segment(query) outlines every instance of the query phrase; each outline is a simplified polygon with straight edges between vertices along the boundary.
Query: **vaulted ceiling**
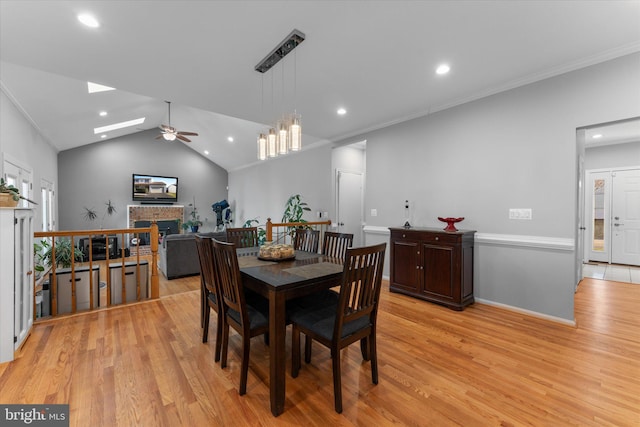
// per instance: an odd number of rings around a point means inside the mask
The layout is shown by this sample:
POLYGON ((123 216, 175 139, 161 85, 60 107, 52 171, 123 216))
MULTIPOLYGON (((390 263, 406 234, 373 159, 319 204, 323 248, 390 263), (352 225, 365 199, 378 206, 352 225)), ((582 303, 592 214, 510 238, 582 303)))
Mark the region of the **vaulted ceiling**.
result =
POLYGON ((285 112, 297 111, 302 114, 305 149, 324 141, 334 141, 613 58, 640 51, 640 1, 169 1, 0 1, 0 80, 3 89, 59 151, 153 128, 168 121, 165 99, 172 101, 171 124, 179 129, 197 132, 189 146, 230 171, 256 162, 256 136, 285 112), (295 28, 306 34, 306 40, 266 74, 256 72, 253 67, 295 28), (94 135, 94 128, 145 116, 142 125, 94 135), (76 19, 79 13, 90 13, 99 21, 99 28, 87 28, 76 19), (117 90, 91 94, 87 93, 87 81, 109 86, 117 90), (436 75, 435 68, 445 62, 452 68, 447 75, 436 75), (348 112, 341 116, 335 113, 341 106, 348 112))

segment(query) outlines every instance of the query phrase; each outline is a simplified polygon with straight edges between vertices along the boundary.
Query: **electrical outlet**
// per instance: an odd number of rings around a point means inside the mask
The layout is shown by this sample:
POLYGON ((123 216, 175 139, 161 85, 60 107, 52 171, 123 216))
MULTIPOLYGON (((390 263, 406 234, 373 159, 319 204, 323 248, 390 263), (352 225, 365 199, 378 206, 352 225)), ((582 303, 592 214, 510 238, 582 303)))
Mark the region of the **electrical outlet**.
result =
POLYGON ((509 219, 522 220, 531 220, 532 218, 532 209, 528 208, 524 209, 515 209, 511 208, 513 209, 509 209, 509 219))
POLYGON ((377 215, 377 209, 371 209, 371 215, 372 217, 376 217, 377 215))

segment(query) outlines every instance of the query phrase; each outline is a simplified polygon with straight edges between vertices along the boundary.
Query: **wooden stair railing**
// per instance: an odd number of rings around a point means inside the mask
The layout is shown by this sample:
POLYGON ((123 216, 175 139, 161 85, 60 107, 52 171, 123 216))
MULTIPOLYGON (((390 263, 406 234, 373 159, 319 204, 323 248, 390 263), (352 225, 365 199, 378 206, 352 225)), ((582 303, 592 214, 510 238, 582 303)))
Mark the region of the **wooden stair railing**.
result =
MULTIPOLYGON (((34 239, 51 239, 51 259, 56 260, 55 248, 56 244, 56 238, 67 237, 73 242, 71 246, 75 247, 75 237, 89 237, 89 257, 87 263, 90 273, 98 262, 93 259, 93 237, 105 236, 106 242, 105 254, 106 272, 106 291, 107 307, 111 306, 111 275, 109 271, 109 260, 121 260, 122 266, 121 270, 122 278, 122 304, 126 304, 126 287, 125 264, 135 260, 136 265, 137 291, 136 300, 140 301, 140 286, 141 245, 137 244, 136 255, 125 257, 125 244, 121 245, 119 258, 110 258, 109 241, 109 236, 120 235, 120 241, 124 243, 127 239, 125 235, 138 237, 136 241, 140 242, 140 235, 149 233, 150 239, 151 263, 149 267, 151 276, 150 289, 150 299, 159 299, 159 278, 157 269, 158 257, 157 258, 159 235, 157 222, 152 222, 151 227, 127 229, 113 229, 70 231, 58 231, 34 232, 34 239)), ((57 315, 57 302, 58 292, 56 271, 57 267, 54 261, 50 267, 51 280, 50 291, 51 317, 57 315)), ((76 264, 79 263, 72 254, 71 259, 71 313, 77 313, 76 288, 76 264)), ((89 273, 89 311, 96 309, 94 289, 94 275, 89 273)), ((34 306, 35 304, 35 291, 34 293, 34 306)))

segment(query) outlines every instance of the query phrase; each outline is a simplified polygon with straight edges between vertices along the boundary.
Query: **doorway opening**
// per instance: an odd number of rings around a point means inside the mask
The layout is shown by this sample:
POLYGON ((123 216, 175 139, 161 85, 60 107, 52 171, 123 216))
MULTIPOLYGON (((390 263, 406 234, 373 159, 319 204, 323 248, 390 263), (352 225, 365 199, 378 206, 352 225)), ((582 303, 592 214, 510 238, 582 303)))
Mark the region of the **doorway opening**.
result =
POLYGON ((337 232, 353 234, 353 246, 358 247, 364 244, 363 228, 364 224, 364 194, 366 167, 366 140, 334 148, 332 154, 333 186, 335 205, 335 227, 337 232))
POLYGON ((594 276, 594 271, 599 275, 604 275, 604 271, 622 270, 621 278, 628 277, 631 270, 631 280, 617 279, 619 281, 633 282, 638 273, 634 266, 640 266, 640 118, 634 118, 584 127, 577 130, 578 188, 578 205, 577 218, 578 228, 576 240, 576 284, 584 277, 606 278, 594 276))

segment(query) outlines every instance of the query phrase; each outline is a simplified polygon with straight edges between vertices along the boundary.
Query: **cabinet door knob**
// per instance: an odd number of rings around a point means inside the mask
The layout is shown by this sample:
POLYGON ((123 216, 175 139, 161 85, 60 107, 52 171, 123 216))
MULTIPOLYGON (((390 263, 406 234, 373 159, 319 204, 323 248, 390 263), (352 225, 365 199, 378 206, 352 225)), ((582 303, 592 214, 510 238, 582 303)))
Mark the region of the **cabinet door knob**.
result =
POLYGON ((406 236, 407 235, 403 234, 402 237, 405 238, 406 236))
POLYGON ((435 237, 435 240, 438 241, 439 239, 439 237, 435 237))

